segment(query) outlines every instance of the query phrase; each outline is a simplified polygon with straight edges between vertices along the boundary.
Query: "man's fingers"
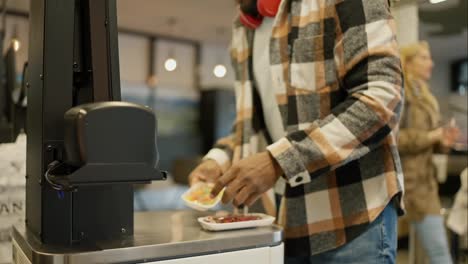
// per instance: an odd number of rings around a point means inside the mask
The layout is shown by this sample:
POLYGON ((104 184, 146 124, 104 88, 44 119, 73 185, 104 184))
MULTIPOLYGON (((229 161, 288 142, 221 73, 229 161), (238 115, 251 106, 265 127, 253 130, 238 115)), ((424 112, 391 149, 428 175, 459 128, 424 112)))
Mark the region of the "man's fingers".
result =
POLYGON ((232 200, 245 185, 240 178, 239 175, 235 175, 238 176, 228 184, 223 195, 222 202, 226 204, 232 200))
POLYGON ((244 186, 237 194, 234 199, 233 204, 236 207, 238 207, 245 204, 246 200, 253 194, 253 190, 252 188, 248 186, 244 186))
POLYGON ((217 180, 211 192, 212 197, 216 197, 223 188, 227 185, 235 178, 237 170, 231 169, 229 170, 217 180))
POLYGON ((260 193, 254 193, 250 195, 245 202, 245 205, 249 207, 250 207, 260 198, 262 194, 260 193))
POLYGON ((201 181, 205 181, 207 180, 207 176, 203 173, 197 173, 195 177, 197 179, 201 181))
POLYGON ((193 172, 189 177, 190 185, 192 185, 201 181, 204 182, 208 179, 207 178, 203 173, 197 172, 193 172))

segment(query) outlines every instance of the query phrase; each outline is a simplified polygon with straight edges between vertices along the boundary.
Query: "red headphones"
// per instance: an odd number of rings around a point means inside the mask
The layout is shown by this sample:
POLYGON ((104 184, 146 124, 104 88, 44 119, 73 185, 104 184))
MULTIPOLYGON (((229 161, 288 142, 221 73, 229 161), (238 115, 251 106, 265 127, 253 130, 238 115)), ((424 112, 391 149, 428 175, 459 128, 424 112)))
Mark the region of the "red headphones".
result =
POLYGON ((258 0, 257 3, 257 8, 259 15, 260 16, 253 16, 240 11, 240 20, 242 24, 248 28, 253 29, 255 29, 261 25, 264 16, 265 17, 275 17, 278 11, 279 6, 281 2, 281 0, 258 0))

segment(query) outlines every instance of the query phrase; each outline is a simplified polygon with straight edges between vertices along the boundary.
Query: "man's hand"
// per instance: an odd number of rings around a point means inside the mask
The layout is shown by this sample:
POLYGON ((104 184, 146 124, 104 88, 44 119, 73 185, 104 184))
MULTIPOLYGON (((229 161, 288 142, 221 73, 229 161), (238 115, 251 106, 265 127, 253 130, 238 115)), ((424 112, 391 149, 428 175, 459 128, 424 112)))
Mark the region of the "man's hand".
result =
POLYGON ((216 161, 212 160, 207 160, 203 162, 193 170, 189 176, 189 181, 190 187, 198 182, 214 182, 222 175, 222 171, 221 168, 216 161))
POLYGON ((242 160, 235 165, 234 165, 222 176, 218 179, 211 193, 215 197, 225 186, 226 188, 222 199, 223 203, 227 203, 234 199, 233 204, 237 207, 241 205, 251 206, 262 194, 272 188, 282 173, 281 168, 268 152, 262 152, 242 160))

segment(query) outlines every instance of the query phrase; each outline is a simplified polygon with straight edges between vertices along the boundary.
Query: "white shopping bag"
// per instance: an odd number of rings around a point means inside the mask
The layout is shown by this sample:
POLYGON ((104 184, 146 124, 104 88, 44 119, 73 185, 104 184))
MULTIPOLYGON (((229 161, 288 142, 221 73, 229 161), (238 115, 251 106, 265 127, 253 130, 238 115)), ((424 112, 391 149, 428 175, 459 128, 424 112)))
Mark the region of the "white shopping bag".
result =
POLYGON ((25 201, 26 147, 26 135, 20 135, 16 143, 6 144, 0 144, 0 263, 10 263, 12 258, 12 247, 10 237, 11 227, 16 224, 24 221, 25 213, 25 201))

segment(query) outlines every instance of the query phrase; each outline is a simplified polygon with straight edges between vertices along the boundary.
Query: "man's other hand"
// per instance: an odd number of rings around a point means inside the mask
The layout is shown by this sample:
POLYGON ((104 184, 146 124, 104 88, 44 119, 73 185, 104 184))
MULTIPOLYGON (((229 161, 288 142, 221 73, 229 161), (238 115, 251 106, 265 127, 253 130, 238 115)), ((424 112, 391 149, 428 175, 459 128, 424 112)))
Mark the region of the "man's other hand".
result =
POLYGON ((234 165, 223 175, 217 180, 215 185, 211 194, 215 197, 225 186, 226 188, 222 199, 223 203, 227 203, 233 200, 234 206, 238 207, 242 205, 250 206, 265 192, 272 188, 282 173, 282 171, 280 167, 271 155, 267 152, 262 152, 242 160, 234 165))
POLYGON ((214 182, 222 175, 222 171, 221 168, 216 161, 212 160, 208 160, 204 161, 193 170, 189 176, 189 182, 190 186, 191 186, 199 182, 214 182))

